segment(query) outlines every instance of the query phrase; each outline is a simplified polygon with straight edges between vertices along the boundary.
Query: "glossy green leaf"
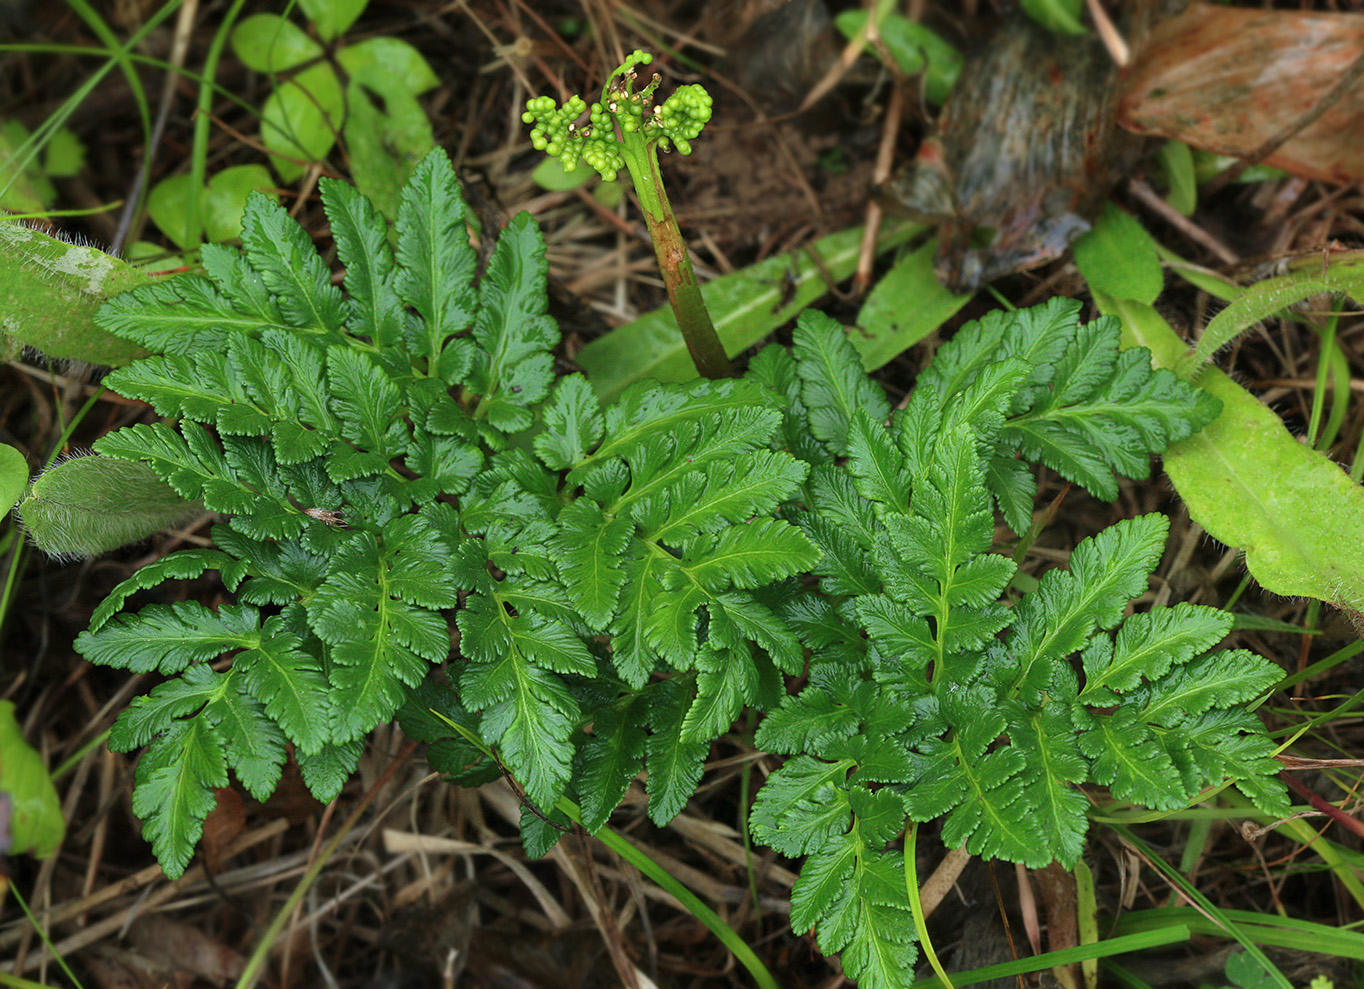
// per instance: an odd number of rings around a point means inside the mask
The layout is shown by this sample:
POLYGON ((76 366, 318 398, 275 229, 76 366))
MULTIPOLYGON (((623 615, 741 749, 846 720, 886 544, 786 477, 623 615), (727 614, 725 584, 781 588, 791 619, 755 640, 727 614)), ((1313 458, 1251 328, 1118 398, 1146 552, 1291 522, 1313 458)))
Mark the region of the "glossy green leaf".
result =
MULTIPOLYGON (((827 292, 830 281, 837 283, 853 273, 860 248, 862 227, 832 233, 806 248, 772 258, 707 283, 701 289, 727 354, 734 356, 776 329, 827 292), (822 261, 818 265, 811 257, 812 253, 822 261)), ((652 311, 586 345, 576 359, 603 400, 614 398, 633 382, 649 379, 664 382, 691 381, 697 374, 669 306, 652 311)), ((878 251, 888 250, 925 229, 921 225, 904 223, 887 228, 878 242, 878 251)))
MULTIPOLYGON (((1364 606, 1364 489, 1326 456, 1299 442, 1269 408, 1217 369, 1206 368, 1197 383, 1224 403, 1222 415, 1199 433, 1173 446, 1164 456, 1165 467, 1194 520, 1220 541, 1244 551, 1249 572, 1268 590, 1281 595, 1311 597, 1359 614, 1364 606)), ((1186 345, 1150 306, 1104 298, 1102 307, 1123 319, 1125 344, 1150 347, 1156 363, 1169 367, 1179 363, 1186 345)))

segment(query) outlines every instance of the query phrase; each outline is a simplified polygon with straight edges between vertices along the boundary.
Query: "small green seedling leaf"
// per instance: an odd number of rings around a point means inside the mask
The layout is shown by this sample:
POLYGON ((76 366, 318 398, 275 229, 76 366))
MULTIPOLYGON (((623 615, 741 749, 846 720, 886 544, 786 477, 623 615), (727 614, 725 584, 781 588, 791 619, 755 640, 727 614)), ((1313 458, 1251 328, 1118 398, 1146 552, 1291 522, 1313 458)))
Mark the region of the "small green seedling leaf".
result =
POLYGON ((1146 304, 1153 303, 1163 288, 1163 274, 1154 241, 1140 223, 1128 213, 1109 200, 1104 206, 1092 228, 1073 244, 1075 262, 1092 290, 1116 298, 1130 299, 1146 304))
POLYGON ((12 701, 4 700, 0 702, 0 854, 26 853, 40 859, 50 858, 64 838, 65 823, 56 789, 39 753, 26 742, 14 712, 16 707, 12 701))
POLYGON ((148 196, 147 206, 150 217, 167 237, 181 249, 188 249, 198 244, 200 239, 200 229, 190 227, 190 201, 198 196, 199 191, 195 188, 190 173, 169 176, 155 184, 148 196))
POLYGON ((78 456, 56 464, 36 479, 18 509, 31 539, 43 551, 60 558, 80 558, 96 555, 141 539, 182 522, 201 510, 199 505, 182 499, 150 469, 141 463, 94 456, 78 456))
MULTIPOLYGON (((9 120, 0 127, 0 208, 19 213, 41 213, 55 201, 56 190, 40 165, 36 156, 29 158, 21 169, 20 153, 30 141, 29 131, 19 120, 9 120)), ((31 146, 26 153, 33 153, 31 146)))
POLYGON ((200 215, 203 219, 207 240, 215 243, 234 240, 240 237, 242 230, 242 217, 251 191, 259 191, 274 198, 273 189, 274 183, 267 168, 259 163, 228 167, 215 174, 209 181, 200 201, 200 215))
POLYGON ((7 513, 21 498, 28 483, 29 472, 26 458, 20 450, 7 444, 0 443, 0 506, 7 513))

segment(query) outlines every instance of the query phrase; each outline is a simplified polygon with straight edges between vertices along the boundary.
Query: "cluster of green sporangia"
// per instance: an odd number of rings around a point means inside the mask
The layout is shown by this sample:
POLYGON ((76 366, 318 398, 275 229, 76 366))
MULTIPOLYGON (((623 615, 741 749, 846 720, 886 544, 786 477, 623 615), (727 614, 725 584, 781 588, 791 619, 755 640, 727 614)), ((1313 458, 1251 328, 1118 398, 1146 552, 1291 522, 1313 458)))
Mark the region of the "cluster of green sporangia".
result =
POLYGON ((696 138, 711 116, 712 98, 701 85, 682 85, 663 104, 653 105, 653 96, 662 78, 655 72, 648 86, 634 93, 635 65, 650 63, 653 55, 637 49, 608 79, 601 102, 592 103, 590 109, 581 97, 573 95, 560 108, 550 96, 528 99, 522 121, 534 125, 531 136, 533 147, 561 160, 565 171, 573 171, 581 158, 611 182, 626 161, 621 148, 628 135, 639 134, 646 143, 656 143, 666 151, 672 145, 682 154, 690 154, 690 141, 696 138), (577 122, 585 110, 589 112, 589 121, 580 127, 577 122), (618 138, 612 123, 618 124, 622 137, 618 138))

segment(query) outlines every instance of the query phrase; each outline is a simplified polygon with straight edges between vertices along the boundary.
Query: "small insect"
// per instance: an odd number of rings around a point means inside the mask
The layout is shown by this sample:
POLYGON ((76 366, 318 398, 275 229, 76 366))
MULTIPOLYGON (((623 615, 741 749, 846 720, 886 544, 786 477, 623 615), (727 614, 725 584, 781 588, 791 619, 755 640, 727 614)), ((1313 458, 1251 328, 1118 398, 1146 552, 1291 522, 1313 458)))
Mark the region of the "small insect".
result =
POLYGON ((341 511, 315 508, 304 508, 303 512, 310 517, 321 521, 330 526, 345 529, 349 528, 344 515, 341 511))

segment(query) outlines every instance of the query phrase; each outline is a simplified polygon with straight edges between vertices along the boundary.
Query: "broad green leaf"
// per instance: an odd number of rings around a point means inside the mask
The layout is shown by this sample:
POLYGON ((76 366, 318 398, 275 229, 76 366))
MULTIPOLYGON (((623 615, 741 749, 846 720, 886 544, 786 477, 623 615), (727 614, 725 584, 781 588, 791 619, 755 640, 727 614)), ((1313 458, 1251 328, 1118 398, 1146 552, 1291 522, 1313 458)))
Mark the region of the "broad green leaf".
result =
MULTIPOLYGON (((1249 572, 1268 590, 1281 595, 1311 597, 1359 614, 1364 608, 1364 506, 1364 489, 1326 456, 1297 441, 1270 409, 1217 369, 1207 367, 1198 378, 1199 385, 1223 402, 1223 413, 1202 431, 1172 447, 1163 457, 1166 470, 1194 519, 1219 541, 1244 551, 1249 572)), ((1126 344, 1148 346, 1161 366, 1173 367, 1185 353, 1184 343, 1151 307, 1103 298, 1104 308, 1121 316, 1126 344)))
MULTIPOLYGON (((736 355, 788 321, 827 292, 829 283, 836 283, 852 274, 856 265, 863 231, 858 227, 828 235, 803 249, 772 258, 702 285, 702 293, 727 354, 736 355)), ((632 383, 650 379, 662 382, 691 381, 697 374, 670 307, 664 307, 640 317, 587 344, 576 357, 602 400, 613 399, 632 383)), ((887 227, 877 242, 877 251, 889 250, 925 229, 919 224, 902 224, 887 227)))
POLYGON ((207 239, 214 242, 230 241, 240 237, 242 230, 242 219, 248 197, 253 190, 274 198, 274 182, 265 166, 257 163, 226 168, 211 177, 200 199, 200 214, 204 224, 207 239))
POLYGON ((297 26, 283 17, 273 14, 257 14, 246 18, 232 31, 231 41, 234 52, 239 60, 251 70, 267 73, 282 73, 323 55, 322 46, 297 26))
POLYGON ((332 149, 344 117, 344 100, 340 82, 330 64, 322 63, 310 67, 283 81, 265 102, 261 115, 261 129, 266 147, 272 154, 274 168, 286 182, 293 181, 302 175, 307 164, 322 161, 332 149))
POLYGON ((1072 245, 1074 259, 1092 291, 1101 292, 1112 297, 1130 299, 1146 304, 1153 303, 1163 288, 1163 274, 1154 241, 1137 220, 1110 200, 1106 203, 1091 229, 1072 245))
POLYGON ((348 75, 386 99, 400 91, 412 95, 418 95, 439 85, 440 81, 423 56, 411 45, 396 38, 379 36, 346 46, 337 52, 337 59, 348 75))
POLYGON ((199 198, 199 190, 194 187, 192 177, 188 172, 169 176, 155 184, 148 195, 147 204, 148 214, 166 236, 182 250, 197 246, 200 239, 200 228, 190 228, 191 200, 199 198))
POLYGON ((0 792, 7 800, 7 827, 0 830, 0 854, 29 854, 41 859, 49 858, 61 844, 66 829, 60 800, 41 756, 24 738, 15 713, 15 703, 8 700, 0 700, 0 792))

